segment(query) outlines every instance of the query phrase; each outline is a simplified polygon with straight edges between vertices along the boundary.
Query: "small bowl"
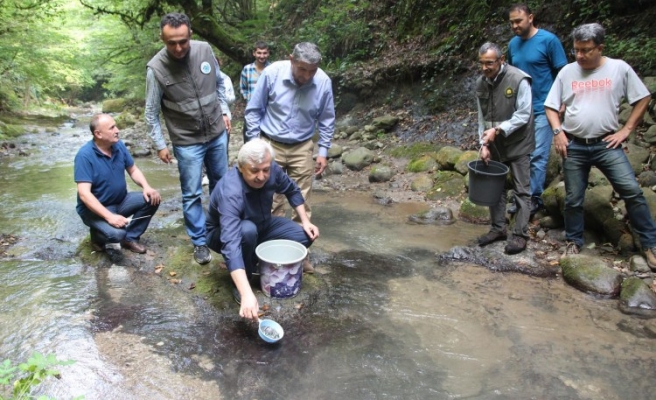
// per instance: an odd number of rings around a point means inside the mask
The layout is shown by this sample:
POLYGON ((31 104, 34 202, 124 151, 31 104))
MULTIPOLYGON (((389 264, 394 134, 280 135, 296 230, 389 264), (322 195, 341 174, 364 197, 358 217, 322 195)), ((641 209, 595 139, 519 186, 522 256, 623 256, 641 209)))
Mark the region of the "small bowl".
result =
POLYGON ((275 343, 282 339, 284 335, 284 331, 282 327, 276 322, 272 320, 268 319, 259 319, 259 327, 258 331, 259 335, 265 342, 270 343, 275 343), (265 333, 265 328, 270 334, 269 336, 265 333), (271 331, 275 332, 271 335, 271 331), (275 337, 276 334, 279 337, 275 337))

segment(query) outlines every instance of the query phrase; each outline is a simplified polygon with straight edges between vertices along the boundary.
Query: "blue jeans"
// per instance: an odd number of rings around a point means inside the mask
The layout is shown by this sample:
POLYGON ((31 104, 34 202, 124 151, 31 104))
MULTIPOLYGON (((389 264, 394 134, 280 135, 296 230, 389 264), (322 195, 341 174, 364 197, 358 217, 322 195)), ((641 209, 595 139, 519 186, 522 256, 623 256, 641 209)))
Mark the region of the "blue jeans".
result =
POLYGON ((534 151, 530 154, 530 186, 531 196, 537 200, 542 205, 541 196, 543 192, 546 178, 547 165, 553 139, 553 133, 547 119, 544 113, 539 115, 535 115, 534 122, 535 140, 536 142, 534 151))
MULTIPOLYGON (((249 220, 241 220, 241 248, 244 265, 248 278, 250 278, 255 270, 257 259, 255 252, 256 247, 261 243, 272 240, 283 239, 294 241, 303 245, 307 248, 311 247, 312 242, 300 225, 287 218, 273 216, 259 227, 249 220)), ((214 229, 208 237, 208 246, 217 253, 221 252, 222 244, 220 240, 220 229, 214 229)))
POLYGON ((209 181, 209 192, 211 193, 217 183, 227 171, 228 167, 227 152, 227 133, 225 130, 220 136, 206 143, 182 146, 173 146, 174 154, 178 161, 178 165, 182 195, 182 205, 186 231, 195 246, 206 245, 205 230, 205 216, 201 201, 202 191, 202 168, 204 164, 209 181))
POLYGON ((159 205, 152 205, 144 200, 142 192, 129 192, 120 204, 104 206, 110 211, 115 214, 119 214, 125 217, 133 216, 135 218, 146 216, 151 216, 145 218, 134 220, 125 227, 121 228, 116 228, 112 226, 104 219, 87 209, 80 215, 84 224, 90 227, 90 233, 92 241, 99 244, 114 243, 118 243, 124 240, 138 242, 141 236, 146 230, 159 205))
POLYGON ((635 173, 621 147, 614 149, 606 149, 607 143, 602 141, 595 144, 582 144, 571 141, 567 148, 567 157, 563 163, 566 194, 564 212, 566 240, 574 243, 579 246, 583 245, 584 218, 583 207, 584 197, 588 182, 588 176, 592 166, 596 166, 609 180, 614 190, 624 201, 633 231, 637 234, 644 249, 656 246, 656 226, 642 191, 635 177, 635 173))

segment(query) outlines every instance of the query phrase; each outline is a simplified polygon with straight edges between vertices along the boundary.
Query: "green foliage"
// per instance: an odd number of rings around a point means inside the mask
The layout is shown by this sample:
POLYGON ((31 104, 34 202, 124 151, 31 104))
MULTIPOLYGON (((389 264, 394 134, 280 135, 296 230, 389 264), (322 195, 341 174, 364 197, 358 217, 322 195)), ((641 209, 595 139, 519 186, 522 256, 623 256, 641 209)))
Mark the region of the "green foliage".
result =
MULTIPOLYGON (((17 366, 12 366, 11 360, 5 360, 0 366, 0 385, 5 386, 13 385, 12 396, 6 399, 16 400, 23 399, 32 399, 35 398, 29 394, 32 388, 38 385, 47 378, 53 376, 59 378, 60 376, 59 372, 51 367, 71 365, 75 361, 59 361, 54 354, 44 356, 36 351, 26 363, 22 363, 17 366), (17 370, 21 372, 17 375, 17 370)), ((41 396, 37 399, 46 399, 47 397, 41 396)), ((0 395, 0 400, 4 400, 5 398, 0 395)))

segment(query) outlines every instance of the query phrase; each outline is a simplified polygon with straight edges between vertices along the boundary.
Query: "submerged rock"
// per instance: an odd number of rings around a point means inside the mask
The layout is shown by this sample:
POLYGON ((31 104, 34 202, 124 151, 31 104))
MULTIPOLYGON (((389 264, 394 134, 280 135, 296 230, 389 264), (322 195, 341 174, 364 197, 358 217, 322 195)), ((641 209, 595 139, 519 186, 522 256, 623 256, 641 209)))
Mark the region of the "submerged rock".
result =
POLYGON ((448 225, 452 224, 456 222, 451 209, 447 207, 437 207, 408 217, 408 220, 413 223, 420 224, 425 224, 448 225))
POLYGON ((505 242, 498 242, 492 245, 489 245, 483 248, 477 247, 457 246, 444 253, 438 255, 438 264, 443 265, 453 262, 465 262, 485 267, 493 271, 500 272, 514 272, 539 277, 556 277, 558 269, 537 262, 532 252, 525 251, 519 254, 510 256, 503 253, 501 250, 505 242))
POLYGON ((560 259, 560 263, 564 280, 572 286, 582 291, 611 297, 615 297, 619 294, 622 281, 622 275, 617 271, 608 267, 604 261, 598 258, 580 254, 567 256, 560 259))

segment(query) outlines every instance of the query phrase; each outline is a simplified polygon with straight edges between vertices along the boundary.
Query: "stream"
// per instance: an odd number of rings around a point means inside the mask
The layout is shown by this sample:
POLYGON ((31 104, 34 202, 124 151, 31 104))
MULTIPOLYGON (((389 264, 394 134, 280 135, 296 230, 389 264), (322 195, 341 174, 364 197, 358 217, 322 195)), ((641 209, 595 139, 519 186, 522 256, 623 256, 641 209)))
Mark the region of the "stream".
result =
MULTIPOLYGON (((285 322, 285 338, 272 346, 259 339, 256 325, 239 319, 236 303, 219 308, 172 286, 158 276, 130 267, 85 265, 78 256, 80 244, 89 233, 75 212, 76 192, 73 177, 73 159, 79 147, 91 138, 88 128, 89 115, 80 115, 51 133, 42 128, 18 139, 31 155, 0 158, 0 232, 21 238, 0 261, 0 358, 23 363, 34 352, 57 354, 59 360, 75 360, 73 365, 60 367, 61 379, 50 378, 33 393, 61 399, 301 399, 653 399, 656 392, 656 321, 621 314, 616 301, 597 298, 569 287, 560 279, 545 279, 510 273, 495 273, 475 265, 437 265, 436 255, 455 246, 468 245, 488 227, 460 222, 446 226, 406 224, 408 216, 426 208, 425 204, 378 205, 366 192, 316 192, 313 201, 313 223, 321 229, 321 237, 312 248, 321 258, 317 266, 325 286, 326 306, 303 310, 302 318, 285 322)), ((181 204, 177 172, 152 157, 135 159, 151 184, 163 195, 162 209, 175 210, 181 204)), ((180 210, 153 219, 148 231, 180 228, 180 210)))

